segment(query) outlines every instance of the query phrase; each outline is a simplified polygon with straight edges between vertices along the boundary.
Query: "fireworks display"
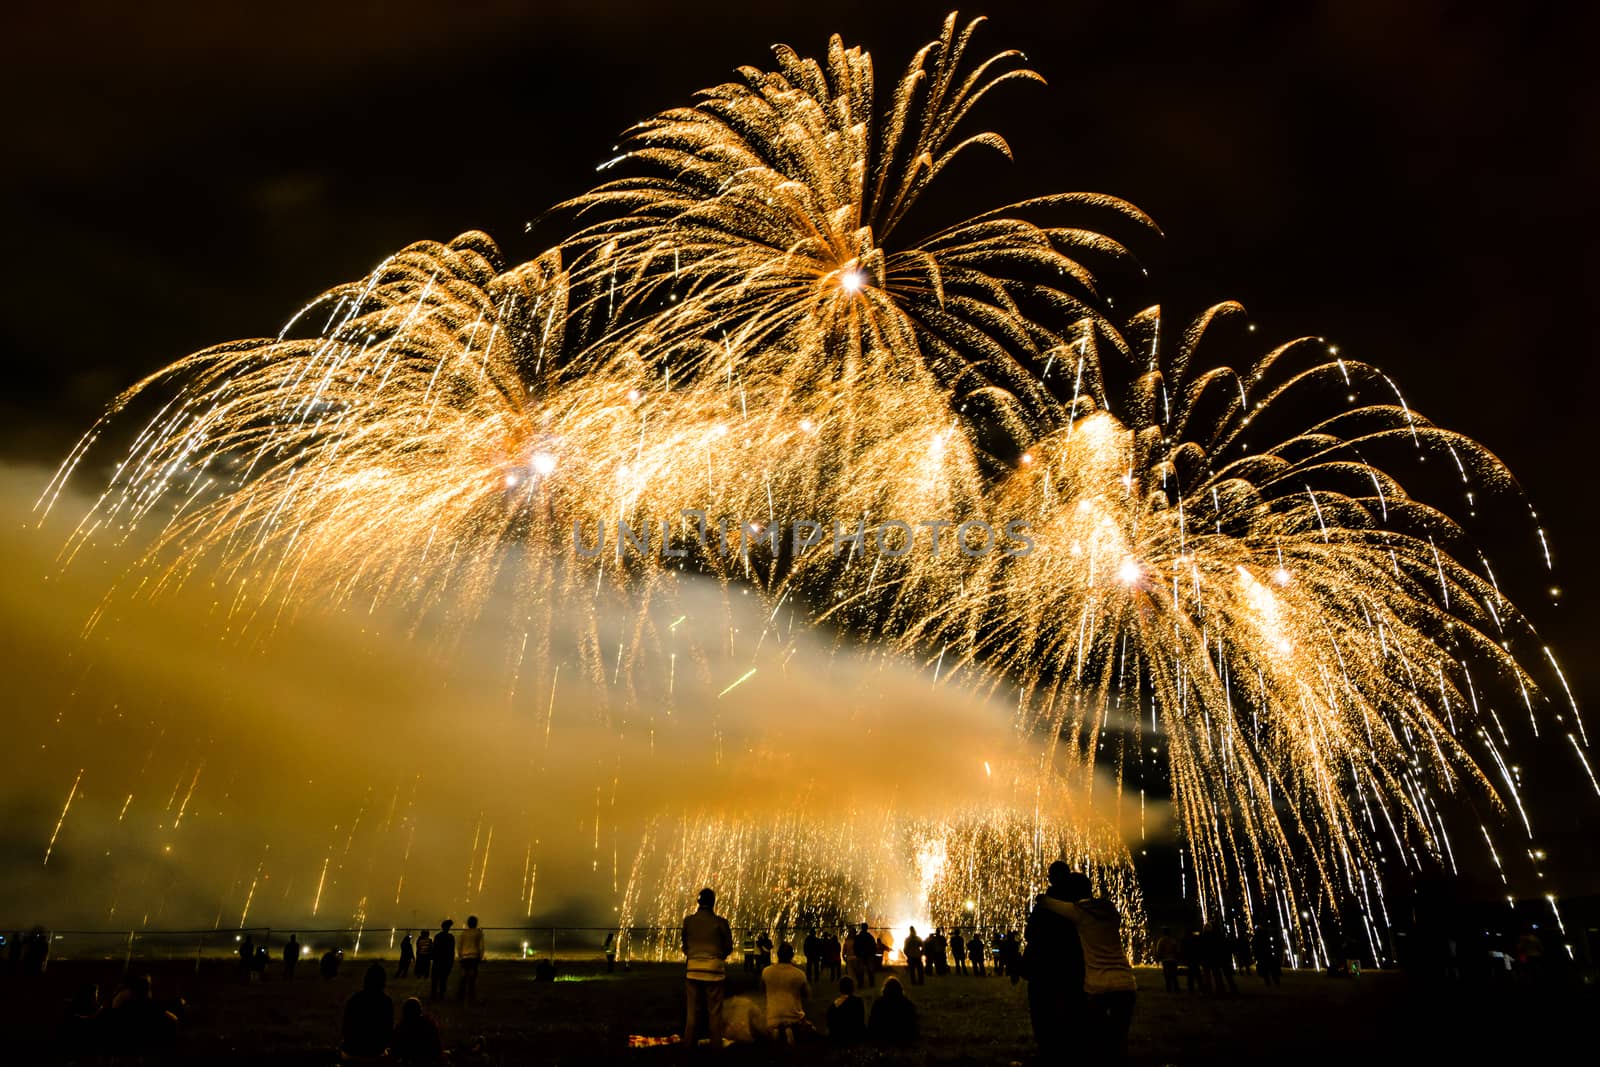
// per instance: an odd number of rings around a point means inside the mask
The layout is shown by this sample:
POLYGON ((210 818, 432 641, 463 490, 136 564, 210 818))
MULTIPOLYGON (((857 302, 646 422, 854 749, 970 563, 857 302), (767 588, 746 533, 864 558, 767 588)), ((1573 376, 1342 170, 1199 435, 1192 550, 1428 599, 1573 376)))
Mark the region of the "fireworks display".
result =
POLYGON ((1483 809, 1481 836, 1534 836, 1510 755, 1516 734, 1557 732, 1588 767, 1585 727, 1554 659, 1437 498, 1519 500, 1513 478, 1484 446, 1423 419, 1382 371, 1308 337, 1241 360, 1255 330, 1238 305, 1221 304, 1184 329, 1164 328, 1158 308, 1119 316, 1096 276, 1142 274, 1122 242, 1155 226, 1130 204, 1099 194, 1060 194, 988 209, 911 239, 920 197, 958 155, 1010 155, 999 134, 967 129, 974 107, 1005 82, 1039 81, 1014 51, 971 62, 972 24, 952 17, 891 86, 879 87, 869 55, 834 38, 821 63, 779 46, 775 61, 628 130, 598 187, 554 211, 571 232, 550 252, 513 266, 484 234, 413 246, 308 304, 276 338, 203 350, 132 387, 73 451, 39 502, 47 511, 103 445, 132 425, 134 436, 62 554, 121 544, 138 556, 107 602, 213 584, 223 630, 265 641, 284 617, 318 611, 400 613, 420 633, 501 632, 513 687, 539 693, 566 677, 614 694, 600 718, 620 731, 626 708, 671 707, 679 674, 707 673, 678 642, 673 597, 696 574, 754 602, 760 625, 720 642, 730 664, 706 694, 724 698, 803 634, 917 668, 932 684, 982 696, 1030 753, 1004 765, 1004 798, 981 791, 936 814, 890 807, 818 811, 800 794, 781 817, 726 808, 661 811, 617 879, 623 925, 671 920, 700 883, 717 883, 741 921, 776 925, 857 920, 1013 927, 1045 865, 1062 854, 1089 867, 1131 915, 1141 908, 1127 812, 1169 797, 1185 854, 1184 887, 1207 915, 1243 929, 1268 920, 1318 945, 1320 916, 1355 906, 1380 956, 1385 871, 1456 862, 1452 823, 1483 809), (1026 537, 976 547, 977 522, 1026 537))

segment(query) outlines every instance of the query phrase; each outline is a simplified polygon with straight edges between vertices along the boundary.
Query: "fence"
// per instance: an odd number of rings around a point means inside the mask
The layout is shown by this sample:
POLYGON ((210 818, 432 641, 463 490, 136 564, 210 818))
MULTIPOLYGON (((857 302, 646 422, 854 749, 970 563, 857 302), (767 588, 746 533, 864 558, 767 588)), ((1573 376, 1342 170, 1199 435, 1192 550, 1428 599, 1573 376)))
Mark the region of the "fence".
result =
MULTIPOLYGON (((311 929, 294 927, 187 930, 91 930, 49 929, 50 959, 143 962, 192 960, 197 968, 203 960, 236 958, 245 938, 250 938, 254 947, 266 947, 273 966, 279 963, 289 935, 294 934, 301 947, 301 958, 313 962, 332 949, 343 952, 346 959, 395 959, 402 939, 409 932, 415 939, 420 927, 311 929)), ((677 960, 678 927, 553 927, 483 927, 486 954, 490 960, 530 960, 543 957, 566 961, 605 960, 610 934, 619 961, 677 960)), ((745 940, 757 936, 762 930, 734 928, 735 959, 741 955, 745 940)), ((775 941, 792 938, 798 950, 803 934, 792 931, 771 931, 775 941)), ((11 939, 29 936, 24 932, 3 935, 8 952, 11 939)), ((893 940, 893 932, 885 926, 871 931, 893 940)))

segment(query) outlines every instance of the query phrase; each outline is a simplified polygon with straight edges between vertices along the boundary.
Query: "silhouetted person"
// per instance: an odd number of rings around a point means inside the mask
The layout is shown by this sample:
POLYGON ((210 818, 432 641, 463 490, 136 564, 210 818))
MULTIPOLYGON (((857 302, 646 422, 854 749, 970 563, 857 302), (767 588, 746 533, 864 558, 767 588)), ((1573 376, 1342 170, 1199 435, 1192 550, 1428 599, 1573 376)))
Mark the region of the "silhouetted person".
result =
POLYGON ((428 931, 425 929, 418 932, 416 944, 416 957, 414 969, 415 976, 420 979, 428 979, 430 976, 432 940, 428 931))
POLYGON ((253 969, 258 980, 265 981, 270 959, 267 946, 263 944, 256 947, 253 963, 253 969))
POLYGON ((606 964, 606 973, 614 973, 617 952, 616 943, 616 930, 608 931, 603 948, 606 964))
POLYGON ((455 936, 450 932, 454 920, 446 919, 441 922, 440 931, 432 940, 429 956, 430 960, 431 1000, 438 1000, 448 995, 448 980, 455 963, 455 936))
POLYGON ((556 975, 556 971, 553 961, 548 958, 539 958, 535 964, 535 982, 554 982, 556 975))
POLYGON ((686 1014, 683 1044, 694 1049, 698 1032, 703 1022, 713 1050, 721 1051, 723 1036, 723 1007, 726 957, 733 951, 732 934, 727 919, 715 913, 715 890, 704 887, 697 897, 697 910, 684 918, 681 933, 681 948, 686 960, 686 1014))
POLYGON ((913 925, 903 943, 903 953, 905 957, 909 980, 913 986, 923 984, 925 980, 924 943, 917 933, 913 925))
POLYGON ((838 983, 839 995, 828 1007, 826 1017, 828 1036, 831 1041, 844 1045, 856 1044, 866 1037, 866 1022, 865 1003, 855 992, 856 985, 849 975, 840 978, 838 983))
POLYGON ((467 927, 461 933, 455 950, 462 970, 458 984, 458 999, 469 1003, 474 1000, 478 973, 485 954, 483 931, 479 928, 478 919, 474 914, 467 918, 467 927))
POLYGON ((838 935, 832 931, 827 931, 824 936, 824 965, 827 970, 831 980, 836 981, 840 979, 843 951, 843 945, 838 935))
POLYGON ((985 977, 985 960, 986 948, 983 937, 975 930, 967 941, 967 949, 968 959, 974 975, 980 977, 985 977))
POLYGON ((868 930, 867 924, 863 921, 852 939, 851 972, 858 989, 872 988, 874 981, 874 974, 871 961, 876 949, 876 940, 868 930))
POLYGON ((806 962, 805 971, 808 982, 817 982, 821 980, 822 964, 822 940, 817 934, 816 929, 811 928, 802 942, 802 950, 806 962))
POLYGON ((1253 953, 1255 957, 1257 972, 1265 985, 1281 985, 1281 971, 1282 949, 1275 932, 1267 926, 1263 925, 1256 928, 1253 941, 1253 953))
POLYGON ((442 1039, 437 1023, 426 1012, 421 1001, 415 997, 409 997, 402 1005, 400 1022, 394 1031, 391 1043, 392 1058, 398 1063, 416 1065, 432 1065, 443 1061, 442 1039))
POLYGON ((1180 949, 1187 980, 1186 988, 1190 992, 1208 992, 1208 986, 1204 968, 1204 944, 1199 931, 1189 930, 1182 940, 1180 949))
POLYGON ((763 970, 772 964, 772 956, 774 944, 769 931, 763 931, 756 940, 757 956, 757 970, 763 970))
POLYGON ((1001 959, 1005 973, 1009 976, 1013 985, 1017 985, 1022 976, 1021 955, 1021 941, 1019 932, 1011 929, 1002 939, 1001 959))
POLYGON ((1229 993, 1237 993, 1232 971, 1232 959, 1227 940, 1213 920, 1205 924, 1200 937, 1202 961, 1207 977, 1207 983, 1214 992, 1222 994, 1225 984, 1229 993))
POLYGON ((68 1003, 57 1036, 57 1052, 67 1061, 89 1060, 98 1057, 103 1051, 105 1035, 105 1023, 98 986, 93 983, 81 985, 68 1003))
MULTIPOLYGON (((1027 977, 1030 1020, 1042 1063, 1066 1063, 1072 1047, 1081 1047, 1087 1008, 1084 980, 1085 968, 1081 941, 1074 922, 1036 902, 1028 918, 1026 928, 1026 949, 1021 963, 1027 977)), ((1064 901, 1089 893, 1089 880, 1059 860, 1049 866, 1047 896, 1064 901)))
POLYGON ((804 1007, 811 991, 804 972, 793 964, 794 947, 786 942, 778 947, 778 961, 763 969, 761 981, 766 1000, 766 1021, 768 1033, 774 1040, 789 1044, 793 1043, 796 1029, 805 1024, 804 1007))
POLYGON ((882 992, 873 1006, 868 1024, 868 1036, 875 1042, 893 1045, 907 1045, 916 1042, 918 1027, 915 1007, 907 997, 898 978, 890 977, 884 981, 882 992))
POLYGON ((1170 927, 1162 927, 1161 936, 1157 939, 1154 949, 1155 958, 1162 968, 1165 990, 1169 993, 1180 993, 1179 970, 1181 955, 1181 945, 1177 938, 1172 935, 1170 927))
POLYGON ((237 953, 240 962, 239 967, 239 973, 242 979, 248 981, 254 968, 255 948, 252 935, 245 935, 239 946, 237 953))
POLYGON ((936 927, 934 931, 924 942, 924 952, 925 970, 939 976, 947 976, 949 971, 946 939, 941 928, 936 927))
POLYGON ((407 932, 403 937, 399 951, 399 959, 395 976, 397 980, 407 976, 415 962, 415 951, 411 935, 407 932))
POLYGON ((966 960, 966 945, 959 928, 952 931, 949 943, 953 966, 958 975, 967 973, 966 960))
MULTIPOLYGON (((1126 1044, 1136 999, 1136 982, 1132 968, 1122 946, 1120 931, 1121 918, 1114 904, 1107 898, 1085 896, 1075 901, 1062 900, 1042 894, 1037 902, 1057 914, 1071 920, 1077 928, 1085 965, 1085 990, 1091 1032, 1093 1036, 1091 1061, 1120 1064, 1126 1057, 1126 1044)), ((1088 888, 1087 879, 1078 874, 1067 887, 1072 891, 1083 892, 1088 888)))
POLYGON ((22 974, 33 976, 40 976, 44 974, 47 967, 51 943, 51 936, 43 927, 37 926, 25 937, 21 957, 22 974))
POLYGON ((1530 985, 1542 984, 1544 968, 1544 950, 1542 941, 1531 926, 1524 927, 1517 940, 1515 948, 1516 972, 1520 979, 1530 985))
POLYGON ((742 940, 743 968, 748 973, 757 973, 757 950, 755 934, 747 929, 742 940))
POLYGON ((392 999, 385 993, 386 973, 382 963, 373 963, 368 968, 363 979, 363 988, 347 999, 343 1014, 341 1051, 345 1056, 360 1060, 375 1060, 383 1056, 389 1047, 394 1029, 394 1007, 392 999))
POLYGON ((177 1044, 179 1020, 176 1014, 154 999, 149 976, 133 976, 127 980, 124 991, 118 997, 107 1017, 105 1050, 113 1056, 124 1057, 159 1056, 172 1050, 177 1044))
POLYGON ((330 948, 322 956, 319 963, 321 977, 326 980, 331 980, 337 977, 343 956, 342 949, 330 948))

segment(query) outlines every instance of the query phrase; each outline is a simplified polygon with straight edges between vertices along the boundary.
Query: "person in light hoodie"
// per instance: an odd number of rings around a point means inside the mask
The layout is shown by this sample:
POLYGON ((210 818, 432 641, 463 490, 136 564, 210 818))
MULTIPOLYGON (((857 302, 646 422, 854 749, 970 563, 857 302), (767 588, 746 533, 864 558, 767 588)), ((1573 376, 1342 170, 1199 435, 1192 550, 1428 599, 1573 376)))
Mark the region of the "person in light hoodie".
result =
POLYGON ((1084 957, 1084 988, 1096 1054, 1091 1062, 1118 1063, 1126 1058, 1127 1039, 1135 1004, 1136 980, 1121 941, 1121 916, 1108 898, 1092 896, 1090 883, 1086 876, 1074 871, 1068 883, 1073 899, 1062 899, 1042 894, 1036 898, 1036 905, 1068 919, 1076 926, 1084 957))

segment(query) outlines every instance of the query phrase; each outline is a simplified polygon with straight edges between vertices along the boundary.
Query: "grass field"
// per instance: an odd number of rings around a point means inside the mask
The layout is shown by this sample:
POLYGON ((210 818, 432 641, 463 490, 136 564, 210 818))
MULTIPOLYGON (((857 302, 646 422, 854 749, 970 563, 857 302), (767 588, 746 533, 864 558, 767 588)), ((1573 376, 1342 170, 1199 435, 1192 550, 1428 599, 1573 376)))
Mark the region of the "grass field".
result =
MULTIPOLYGON (((1241 975, 1238 995, 1215 997, 1164 994, 1158 972, 1141 969, 1139 998, 1131 1038, 1132 1061, 1140 1064, 1459 1062, 1590 1062, 1599 1001, 1593 987, 1573 986, 1550 991, 1480 987, 1420 987, 1399 973, 1370 973, 1356 980, 1290 972, 1274 990, 1241 975)), ((446 1002, 434 1008, 449 1049, 482 1035, 484 1056, 452 1055, 460 1063, 573 1063, 606 1061, 669 1065, 695 1056, 675 1047, 628 1049, 628 1034, 667 1035, 682 1026, 682 969, 666 965, 641 965, 609 975, 600 967, 570 966, 555 983, 535 983, 531 965, 506 961, 485 965, 473 1007, 446 1002)), ((227 963, 135 965, 155 979, 158 994, 187 1000, 181 1059, 196 1063, 333 1064, 341 1002, 359 985, 367 960, 348 960, 339 978, 325 982, 306 966, 297 981, 243 985, 227 963)), ((723 1063, 757 1063, 779 1058, 816 1063, 1008 1064, 1029 1059, 1032 1049, 1024 988, 1002 978, 951 977, 912 989, 924 1035, 915 1051, 890 1053, 874 1050, 733 1048, 723 1063)), ((53 1032, 70 992, 84 981, 99 981, 107 999, 122 978, 121 963, 56 962, 43 979, 0 978, 0 1063, 48 1062, 53 1032)), ((759 995, 753 980, 733 967, 728 997, 759 995)), ((410 979, 390 984, 396 1001, 425 990, 410 979)), ((833 987, 814 995, 809 1014, 821 1018, 833 987)))

